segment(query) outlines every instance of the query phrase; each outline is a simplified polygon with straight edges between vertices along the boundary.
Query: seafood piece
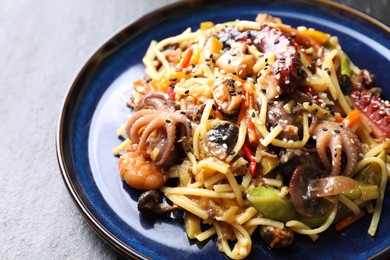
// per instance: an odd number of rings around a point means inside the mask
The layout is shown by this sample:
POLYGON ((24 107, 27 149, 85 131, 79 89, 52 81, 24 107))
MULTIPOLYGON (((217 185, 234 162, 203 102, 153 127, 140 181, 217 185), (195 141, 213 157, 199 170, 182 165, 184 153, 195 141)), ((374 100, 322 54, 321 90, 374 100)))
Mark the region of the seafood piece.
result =
POLYGON ((186 116, 186 112, 182 111, 175 111, 175 103, 168 94, 161 92, 155 92, 147 95, 136 104, 136 108, 138 111, 129 118, 125 130, 126 134, 133 143, 138 145, 137 152, 142 153, 146 159, 150 159, 158 165, 166 165, 169 161, 170 156, 175 147, 176 142, 184 142, 191 136, 191 126, 189 121, 186 116), (184 134, 181 138, 177 140, 177 125, 183 126, 184 134), (145 108, 155 108, 153 109, 143 109, 145 108))
POLYGON ((121 156, 118 162, 121 176, 126 182, 130 186, 136 189, 145 190, 153 190, 158 189, 164 185, 166 181, 166 176, 161 168, 155 163, 145 159, 140 153, 131 151, 126 153, 121 156))
POLYGON ((292 244, 294 237, 294 232, 289 228, 285 226, 281 229, 271 226, 261 226, 260 229, 260 233, 262 238, 271 248, 275 248, 286 247, 292 244))
POLYGON ((147 107, 151 107, 156 110, 165 111, 175 111, 175 102, 170 98, 169 94, 168 94, 164 92, 151 92, 146 95, 141 99, 138 102, 135 106, 135 110, 138 111, 142 109, 147 107))
POLYGON ((187 141, 191 133, 189 120, 182 114, 179 111, 175 112, 169 112, 153 110, 140 110, 131 116, 128 120, 126 127, 126 134, 133 143, 138 144, 138 149, 136 150, 140 153, 145 150, 148 150, 151 158, 158 165, 164 165, 168 160, 169 156, 174 149, 176 142, 182 142, 187 141), (181 139, 176 140, 176 130, 178 125, 183 126, 185 134, 181 139), (154 156, 151 154, 156 153, 154 156))
POLYGON ((248 76, 253 73, 252 69, 255 63, 255 60, 253 56, 234 49, 235 50, 230 50, 225 52, 216 62, 216 65, 221 69, 225 71, 225 73, 233 73, 240 77, 244 77, 248 76))
POLYGON ((242 95, 237 93, 242 93, 242 88, 241 84, 239 85, 235 84, 235 80, 226 77, 222 77, 217 79, 214 83, 212 87, 213 95, 214 99, 217 104, 219 110, 227 115, 234 115, 239 111, 241 103, 243 100, 242 95))
POLYGON ((347 176, 351 176, 358 161, 360 142, 356 134, 349 129, 336 122, 324 121, 319 121, 311 131, 316 138, 316 148, 320 159, 326 168, 330 171, 332 175, 337 175, 341 174, 347 176), (341 173, 342 159, 343 154, 345 154, 346 163, 342 172, 341 173), (330 161, 328 157, 328 148, 332 157, 330 161))
POLYGON ((271 52, 275 54, 276 60, 273 64, 271 69, 273 74, 278 80, 279 86, 283 87, 287 85, 298 84, 302 78, 300 74, 300 56, 296 44, 281 31, 269 25, 262 25, 260 31, 252 30, 248 30, 240 32, 236 26, 223 29, 217 33, 217 37, 224 45, 224 49, 229 49, 237 42, 244 42, 249 45, 255 45, 261 52, 266 53, 271 52))
POLYGON ((371 92, 367 91, 359 91, 355 90, 351 95, 352 100, 354 101, 355 105, 362 113, 367 120, 368 123, 372 129, 374 135, 379 138, 390 138, 390 102, 382 100, 379 96, 374 96, 371 92))

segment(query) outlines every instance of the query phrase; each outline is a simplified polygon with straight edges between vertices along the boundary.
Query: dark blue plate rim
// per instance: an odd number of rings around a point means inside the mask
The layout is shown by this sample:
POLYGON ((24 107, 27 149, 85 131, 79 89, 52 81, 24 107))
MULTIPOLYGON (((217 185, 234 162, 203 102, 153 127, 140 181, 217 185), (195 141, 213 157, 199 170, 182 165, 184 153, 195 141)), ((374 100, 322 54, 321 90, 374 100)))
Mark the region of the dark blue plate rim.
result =
MULTIPOLYGON (((130 36, 132 37, 142 30, 145 23, 168 16, 174 11, 195 6, 206 6, 210 3, 206 0, 192 0, 188 1, 177 2, 154 11, 142 17, 134 23, 126 26, 108 38, 103 45, 94 52, 85 64, 73 81, 66 94, 62 104, 56 130, 56 153, 59 166, 63 180, 73 201, 86 220, 93 228, 106 242, 123 255, 128 257, 144 259, 148 259, 148 257, 137 251, 114 235, 113 233, 97 219, 78 192, 85 187, 81 187, 74 181, 72 176, 78 172, 72 164, 71 165, 69 144, 64 135, 69 131, 71 116, 74 111, 73 107, 77 107, 77 96, 84 90, 80 89, 81 82, 88 81, 88 77, 92 74, 101 60, 104 59, 104 55, 109 55, 113 52, 120 42, 125 42, 130 36)), ((390 35, 390 28, 379 21, 359 11, 341 4, 325 0, 312 0, 317 4, 336 10, 336 9, 348 12, 356 17, 372 24, 390 35)), ((389 246, 371 257, 371 259, 384 257, 389 255, 390 251, 390 244, 389 246)), ((219 0, 212 3, 216 3, 235 2, 219 0)), ((293 2, 305 3, 305 0, 297 0, 293 2)))

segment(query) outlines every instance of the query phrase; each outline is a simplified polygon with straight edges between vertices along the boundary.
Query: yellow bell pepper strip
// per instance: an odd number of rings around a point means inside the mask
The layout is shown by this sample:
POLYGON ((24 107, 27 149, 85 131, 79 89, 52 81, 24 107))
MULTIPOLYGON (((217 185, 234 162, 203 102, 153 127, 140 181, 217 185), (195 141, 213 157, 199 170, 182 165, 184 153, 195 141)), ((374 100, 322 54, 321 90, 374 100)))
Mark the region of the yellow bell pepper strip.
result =
POLYGON ((210 21, 206 21, 201 23, 200 24, 200 29, 202 30, 206 30, 211 28, 214 27, 214 23, 210 21))
POLYGON ((323 46, 329 39, 331 36, 332 35, 316 30, 312 29, 308 29, 303 31, 303 34, 311 38, 316 41, 319 45, 323 46))

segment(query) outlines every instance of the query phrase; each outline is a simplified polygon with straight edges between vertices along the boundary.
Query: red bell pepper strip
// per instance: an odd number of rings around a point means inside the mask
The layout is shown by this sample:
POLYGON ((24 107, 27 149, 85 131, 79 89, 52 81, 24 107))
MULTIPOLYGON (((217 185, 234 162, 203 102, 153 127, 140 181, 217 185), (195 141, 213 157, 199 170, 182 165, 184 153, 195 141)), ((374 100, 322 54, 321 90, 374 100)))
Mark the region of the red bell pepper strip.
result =
POLYGON ((170 86, 169 86, 167 90, 167 92, 174 101, 175 99, 175 95, 174 88, 170 86))
POLYGON ((247 159, 251 162, 250 163, 249 170, 252 176, 255 176, 256 171, 257 167, 257 164, 255 156, 254 156, 250 146, 248 142, 245 142, 243 146, 244 151, 245 151, 247 159))

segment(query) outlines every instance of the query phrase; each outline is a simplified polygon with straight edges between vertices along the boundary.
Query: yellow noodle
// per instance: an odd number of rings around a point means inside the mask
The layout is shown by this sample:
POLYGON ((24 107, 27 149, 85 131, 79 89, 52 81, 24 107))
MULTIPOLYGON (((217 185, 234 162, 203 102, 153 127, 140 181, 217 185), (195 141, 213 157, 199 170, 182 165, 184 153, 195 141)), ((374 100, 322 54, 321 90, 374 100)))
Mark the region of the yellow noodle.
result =
POLYGON ((340 194, 339 197, 339 201, 341 202, 351 210, 355 215, 357 214, 361 211, 358 205, 357 205, 351 200, 347 197, 342 194, 340 194))
POLYGON ((197 216, 202 219, 206 220, 209 216, 206 210, 202 209, 199 205, 186 197, 187 196, 172 194, 166 194, 166 197, 170 200, 175 204, 197 216))
POLYGON ((230 170, 226 172, 226 177, 230 184, 232 188, 235 195, 236 195, 236 199, 239 206, 243 206, 244 203, 241 190, 237 182, 237 181, 233 175, 233 174, 230 170))
POLYGON ((212 227, 207 230, 203 232, 196 235, 195 238, 199 241, 203 241, 211 237, 215 234, 216 234, 216 231, 214 227, 212 227))
POLYGON ((265 226, 271 226, 281 229, 285 228, 284 227, 284 223, 277 221, 265 218, 260 217, 256 217, 251 219, 244 224, 245 227, 256 226, 264 225, 265 226))
POLYGON ((201 188, 181 187, 177 187, 173 188, 169 187, 164 187, 160 190, 166 194, 187 195, 191 195, 210 198, 218 198, 233 199, 237 196, 234 193, 230 192, 223 192, 219 193, 211 190, 201 188))
POLYGON ((241 225, 242 225, 251 219, 256 215, 258 214, 258 211, 253 207, 248 207, 244 212, 239 215, 236 216, 236 222, 241 225))
POLYGON ((301 222, 295 220, 287 221, 286 226, 291 228, 294 231, 300 234, 311 235, 317 234, 323 232, 331 225, 334 220, 337 213, 338 200, 335 200, 332 211, 331 212, 322 226, 312 229, 308 228, 304 228, 301 226, 301 222))
POLYGON ((131 143, 131 142, 128 138, 124 140, 121 144, 114 148, 112 152, 114 155, 118 155, 123 151, 125 150, 127 146, 131 143))

